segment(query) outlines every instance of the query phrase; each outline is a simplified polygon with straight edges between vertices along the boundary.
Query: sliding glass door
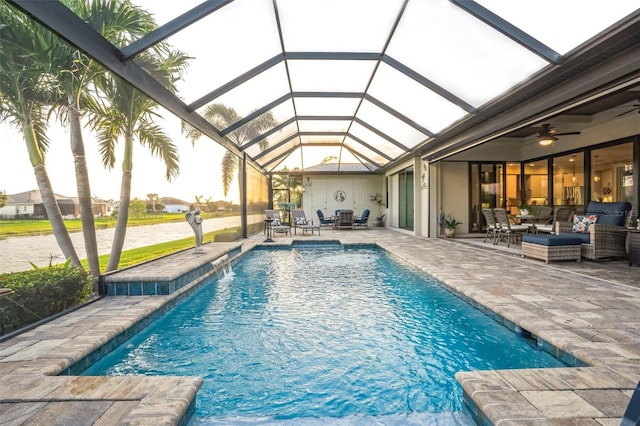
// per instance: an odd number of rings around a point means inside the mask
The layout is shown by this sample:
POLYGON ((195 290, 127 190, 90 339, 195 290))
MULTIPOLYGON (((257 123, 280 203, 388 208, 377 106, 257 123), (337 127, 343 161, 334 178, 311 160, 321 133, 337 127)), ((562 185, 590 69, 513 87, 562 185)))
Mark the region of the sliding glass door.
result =
POLYGON ((400 172, 398 181, 399 183, 399 207, 398 211, 399 217, 399 227, 403 229, 412 230, 414 229, 414 168, 410 167, 400 172))
POLYGON ((519 164, 510 164, 507 170, 512 172, 506 174, 506 182, 510 185, 505 185, 505 163, 470 163, 470 204, 471 208, 470 215, 470 232, 483 232, 486 228, 486 223, 481 210, 487 208, 504 207, 508 205, 511 198, 519 198, 519 164), (505 197, 505 189, 509 197, 505 197))

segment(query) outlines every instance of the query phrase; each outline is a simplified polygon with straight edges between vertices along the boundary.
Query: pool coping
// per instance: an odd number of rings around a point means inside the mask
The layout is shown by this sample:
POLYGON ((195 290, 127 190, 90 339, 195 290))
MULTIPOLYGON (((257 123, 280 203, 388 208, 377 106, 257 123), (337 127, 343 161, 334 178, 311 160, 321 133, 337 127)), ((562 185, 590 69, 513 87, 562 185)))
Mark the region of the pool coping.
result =
MULTIPOLYGON (((518 327, 549 345, 547 350, 559 350, 579 365, 592 365, 573 368, 461 372, 455 374, 464 391, 464 398, 478 424, 555 424, 559 421, 583 421, 589 419, 594 424, 617 425, 640 375, 640 314, 630 319, 615 337, 616 324, 610 325, 611 330, 578 328, 553 321, 547 312, 531 308, 537 298, 516 297, 495 283, 495 275, 480 280, 472 275, 473 267, 482 269, 487 259, 469 248, 456 247, 452 250, 463 258, 475 255, 476 259, 465 264, 443 261, 452 243, 447 241, 422 239, 393 231, 363 231, 358 232, 338 231, 322 238, 337 239, 346 244, 375 244, 441 281, 446 287, 516 331, 518 327)), ((120 335, 125 334, 153 312, 161 312, 199 283, 194 282, 167 296, 110 296, 0 344, 0 415, 21 425, 20 419, 61 418, 75 411, 95 413, 96 424, 109 424, 108 419, 139 424, 179 424, 187 419, 203 380, 196 377, 128 377, 126 383, 118 383, 111 378, 58 376, 83 358, 90 362, 92 354, 120 335)), ((503 277, 508 279, 511 264, 521 269, 542 271, 556 281, 560 273, 555 269, 546 269, 538 262, 519 259, 494 259, 503 277)), ((258 235, 237 244, 215 243, 206 249, 211 260, 240 246, 243 253, 263 243, 258 235)), ((640 311, 640 289, 629 288, 620 293, 621 297, 631 295, 633 308, 640 311)), ((294 241, 313 241, 308 237, 283 237, 276 240, 275 246, 289 246, 294 241)), ((131 268, 125 274, 140 275, 142 271, 131 268)), ((178 262, 175 267, 186 266, 189 262, 178 262)), ((180 256, 194 256, 188 251, 180 256)))

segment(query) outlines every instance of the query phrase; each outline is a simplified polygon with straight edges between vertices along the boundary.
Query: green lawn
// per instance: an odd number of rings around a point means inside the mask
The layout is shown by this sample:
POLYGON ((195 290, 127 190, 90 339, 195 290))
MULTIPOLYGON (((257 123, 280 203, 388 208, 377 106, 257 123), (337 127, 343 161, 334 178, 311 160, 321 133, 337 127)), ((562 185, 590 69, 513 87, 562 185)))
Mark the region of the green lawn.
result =
MULTIPOLYGON (((0 220, 0 239, 9 237, 22 236, 41 235, 52 234, 52 229, 49 220, 43 219, 41 220, 0 220)), ((155 215, 144 215, 138 218, 129 216, 128 227, 135 226, 185 221, 184 213, 163 213, 155 215)), ((96 229, 102 229, 111 228, 116 226, 116 219, 111 217, 102 217, 100 218, 95 218, 95 223, 96 229)), ((81 219, 72 219, 64 221, 69 232, 80 232, 82 229, 81 219)), ((204 212, 200 215, 205 219, 235 215, 239 213, 228 212, 204 212)))

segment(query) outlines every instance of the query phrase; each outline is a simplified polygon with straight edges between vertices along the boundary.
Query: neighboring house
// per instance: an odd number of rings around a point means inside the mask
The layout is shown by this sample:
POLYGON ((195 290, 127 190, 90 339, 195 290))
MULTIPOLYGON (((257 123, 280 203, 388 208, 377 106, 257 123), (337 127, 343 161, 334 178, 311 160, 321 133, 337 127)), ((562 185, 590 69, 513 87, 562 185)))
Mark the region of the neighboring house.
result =
POLYGON ((168 213, 177 213, 186 212, 191 210, 191 204, 179 199, 170 197, 163 197, 158 201, 165 206, 164 211, 168 213))
MULTIPOLYGON (((39 190, 33 190, 15 194, 7 194, 7 203, 5 207, 0 208, 0 217, 10 219, 21 218, 48 219, 39 190)), ((61 213, 65 218, 76 217, 79 215, 79 210, 77 198, 67 197, 57 194, 55 194, 61 213)))
POLYGON ((119 202, 117 202, 113 200, 106 200, 108 201, 104 201, 105 205, 105 211, 103 214, 106 216, 112 216, 117 209, 118 207, 119 202))

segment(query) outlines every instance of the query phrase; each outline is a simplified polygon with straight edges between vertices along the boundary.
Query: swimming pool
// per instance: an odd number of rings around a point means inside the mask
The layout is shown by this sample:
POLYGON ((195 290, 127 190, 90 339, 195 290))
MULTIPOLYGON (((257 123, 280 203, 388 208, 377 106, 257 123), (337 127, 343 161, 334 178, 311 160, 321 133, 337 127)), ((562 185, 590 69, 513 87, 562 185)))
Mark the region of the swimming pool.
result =
POLYGON ((235 276, 209 282, 143 331, 87 370, 83 375, 198 375, 205 379, 198 395, 194 423, 226 424, 249 423, 308 424, 345 422, 367 424, 375 421, 384 424, 469 424, 470 418, 463 413, 462 392, 454 377, 455 372, 463 370, 552 367, 563 367, 562 363, 445 290, 433 279, 393 259, 382 250, 374 247, 354 248, 335 245, 278 249, 256 249, 244 255, 234 266, 235 276))

